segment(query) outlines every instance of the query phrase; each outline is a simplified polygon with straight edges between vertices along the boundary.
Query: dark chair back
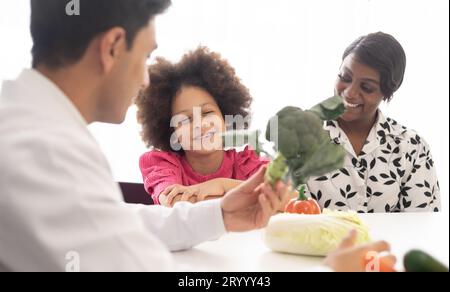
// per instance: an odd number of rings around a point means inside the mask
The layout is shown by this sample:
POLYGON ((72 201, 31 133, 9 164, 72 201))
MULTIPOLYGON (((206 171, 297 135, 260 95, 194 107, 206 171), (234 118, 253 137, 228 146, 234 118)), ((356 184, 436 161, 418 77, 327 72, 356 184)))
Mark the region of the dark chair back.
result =
POLYGON ((151 197, 146 191, 143 184, 135 183, 119 182, 119 185, 122 191, 123 197, 125 201, 125 202, 135 204, 153 205, 153 201, 152 201, 151 197))

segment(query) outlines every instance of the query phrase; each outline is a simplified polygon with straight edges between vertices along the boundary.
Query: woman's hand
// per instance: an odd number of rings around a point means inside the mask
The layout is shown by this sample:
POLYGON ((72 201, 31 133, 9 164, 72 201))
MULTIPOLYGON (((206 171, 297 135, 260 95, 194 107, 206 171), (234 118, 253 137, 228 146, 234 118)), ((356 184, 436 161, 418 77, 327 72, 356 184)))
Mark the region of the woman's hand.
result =
POLYGON ((323 264, 336 272, 365 272, 370 271, 387 272, 391 272, 395 271, 396 258, 390 253, 390 245, 384 241, 379 241, 365 245, 357 246, 355 244, 357 236, 356 231, 352 231, 350 235, 342 242, 336 251, 328 255, 323 264), (374 254, 377 255, 381 253, 386 255, 380 257, 376 256, 376 257, 370 256, 374 254))

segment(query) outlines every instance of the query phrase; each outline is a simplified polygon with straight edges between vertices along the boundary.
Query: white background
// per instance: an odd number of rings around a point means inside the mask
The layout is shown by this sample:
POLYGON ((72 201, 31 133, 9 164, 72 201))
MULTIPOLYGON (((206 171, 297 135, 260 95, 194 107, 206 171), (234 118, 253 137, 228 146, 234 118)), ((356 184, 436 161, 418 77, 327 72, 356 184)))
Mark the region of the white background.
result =
MULTIPOLYGON (((183 53, 201 44, 221 53, 235 68, 245 84, 250 88, 255 100, 253 106, 254 119, 253 127, 263 129, 269 117, 286 105, 294 105, 306 108, 333 94, 333 86, 340 64, 343 51, 357 37, 371 32, 382 31, 394 35, 403 45, 407 54, 408 65, 404 84, 391 103, 382 107, 385 113, 407 127, 417 130, 431 146, 441 183, 444 208, 448 213, 449 143, 449 6, 449 1, 445 0, 276 0, 173 0, 174 4, 166 14, 158 18, 157 24, 159 48, 153 56, 163 56, 177 62, 183 53)), ((23 67, 29 67, 31 43, 29 35, 29 0, 1 0, 0 5, 0 80, 14 78, 23 67)), ((123 125, 117 126, 98 124, 92 125, 91 129, 109 159, 116 179, 122 181, 141 181, 137 158, 146 150, 139 137, 139 129, 135 118, 136 108, 131 108, 123 125)))

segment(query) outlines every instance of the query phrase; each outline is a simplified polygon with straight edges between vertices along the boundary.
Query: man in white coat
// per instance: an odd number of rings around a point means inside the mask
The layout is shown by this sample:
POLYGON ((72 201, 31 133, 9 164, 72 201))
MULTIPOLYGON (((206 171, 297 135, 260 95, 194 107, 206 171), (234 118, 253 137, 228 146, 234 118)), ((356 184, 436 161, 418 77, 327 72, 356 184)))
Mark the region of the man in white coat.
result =
MULTIPOLYGON (((140 89, 149 84, 145 61, 156 48, 154 18, 171 4, 169 0, 82 0, 78 13, 68 13, 67 4, 72 1, 52 0, 31 0, 31 32, 33 40, 33 69, 25 69, 16 80, 4 82, 0 97, 0 269, 10 271, 176 271, 170 251, 186 249, 204 241, 216 239, 227 232, 241 232, 265 227, 270 217, 288 201, 288 188, 280 182, 275 189, 264 183, 264 168, 248 181, 225 195, 222 199, 195 204, 181 203, 172 209, 156 206, 133 206, 124 204, 121 193, 111 174, 107 161, 86 127, 92 122, 121 123, 130 104, 140 89)), ((343 268, 336 264, 348 258, 348 249, 328 259, 327 265, 335 270, 343 268)), ((384 250, 388 248, 385 243, 379 243, 371 249, 384 250)))

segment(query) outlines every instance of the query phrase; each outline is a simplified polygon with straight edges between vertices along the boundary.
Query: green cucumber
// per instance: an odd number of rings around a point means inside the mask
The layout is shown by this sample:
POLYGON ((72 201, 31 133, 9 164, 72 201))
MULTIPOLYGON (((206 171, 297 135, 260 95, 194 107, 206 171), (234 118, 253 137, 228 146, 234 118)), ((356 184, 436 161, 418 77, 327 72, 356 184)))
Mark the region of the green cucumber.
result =
POLYGON ((412 250, 407 253, 404 258, 404 266, 406 272, 449 272, 449 268, 434 258, 430 255, 422 251, 418 250, 412 250))

